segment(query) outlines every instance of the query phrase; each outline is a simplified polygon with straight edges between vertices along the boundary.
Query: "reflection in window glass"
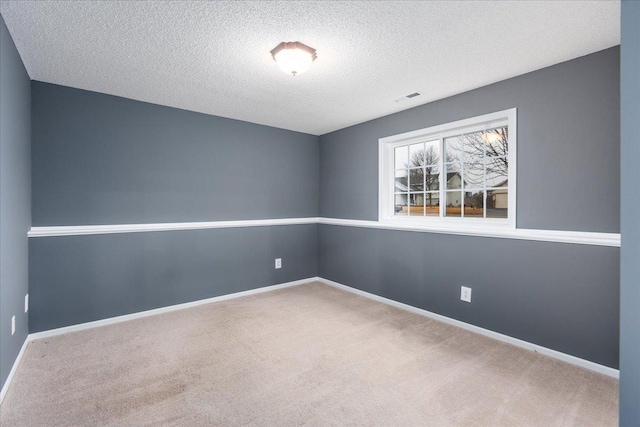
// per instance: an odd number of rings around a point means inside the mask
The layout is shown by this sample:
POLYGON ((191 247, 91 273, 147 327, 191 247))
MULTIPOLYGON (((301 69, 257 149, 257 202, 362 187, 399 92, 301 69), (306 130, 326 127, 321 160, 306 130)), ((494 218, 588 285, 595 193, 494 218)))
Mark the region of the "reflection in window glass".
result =
POLYGON ((424 216, 424 192, 418 193, 409 193, 409 216, 424 216))
POLYGON ((408 190, 408 185, 407 172, 406 168, 401 170, 396 170, 395 173, 395 181, 394 188, 395 186, 394 192, 407 192, 408 190))
POLYGON ((444 138, 445 152, 445 162, 458 162, 463 160, 463 137, 459 136, 444 138))
MULTIPOLYGON (((461 122, 451 123, 449 127, 442 125, 411 137, 403 136, 392 142, 385 152, 385 156, 393 154, 394 176, 395 214, 407 216, 463 217, 471 219, 466 223, 483 222, 475 219, 490 218, 508 218, 509 187, 515 191, 515 181, 509 186, 509 147, 507 123, 515 119, 515 111, 509 110, 504 118, 494 114, 479 117, 461 122)), ((503 220, 491 224, 507 224, 503 220)), ((510 221, 509 226, 516 222, 510 221)))
POLYGON ((505 187, 500 189, 492 190, 488 190, 486 200, 486 218, 508 218, 508 189, 505 187))
POLYGON ((486 184, 487 188, 496 187, 501 187, 505 186, 508 178, 508 162, 507 158, 487 158, 486 163, 486 184))
POLYGON ((408 216, 408 209, 407 205, 408 197, 408 193, 403 194, 395 194, 394 214, 397 216, 408 216))
POLYGON ((482 161, 482 159, 485 155, 485 146, 486 144, 483 138, 484 132, 480 131, 478 132, 472 132, 465 134, 462 136, 464 156, 464 161, 482 161))
POLYGON ((425 164, 425 146, 422 142, 417 144, 413 144, 409 146, 409 167, 424 166, 425 164))
POLYGON ((440 167, 436 165, 434 166, 427 166, 425 169, 425 191, 439 191, 439 181, 440 167))
POLYGON ((484 188, 484 165, 481 160, 480 162, 468 162, 463 164, 464 172, 464 188, 484 188))
POLYGON ((463 149, 464 151, 464 161, 482 161, 485 155, 484 148, 485 150, 485 142, 483 138, 483 132, 473 132, 464 135, 462 137, 464 145, 463 149))
POLYGON ((424 160, 424 165, 438 165, 440 162, 440 143, 439 139, 434 141, 430 141, 425 143, 424 160))
POLYGON ((462 185, 462 178, 460 165, 457 163, 452 164, 445 165, 446 179, 446 189, 460 189, 462 185))
POLYGON ((456 217, 460 217, 462 209, 462 191, 447 191, 446 195, 445 216, 456 217))
POLYGON ((424 168, 415 168, 413 169, 409 169, 409 185, 410 191, 424 191, 424 168))
POLYGON ((480 190, 470 191, 465 193, 464 206, 464 211, 463 213, 464 217, 484 217, 484 191, 480 190))
POLYGON ((428 216, 439 216, 440 203, 439 202, 439 192, 427 192, 425 195, 425 214, 428 216))
POLYGON ((508 152, 508 138, 507 127, 500 127, 498 128, 490 129, 482 133, 482 138, 485 144, 485 152, 487 157, 498 157, 507 156, 508 152))
POLYGON ((409 166, 409 146, 402 146, 400 147, 396 147, 394 151, 395 163, 395 169, 400 169, 405 168, 409 166))

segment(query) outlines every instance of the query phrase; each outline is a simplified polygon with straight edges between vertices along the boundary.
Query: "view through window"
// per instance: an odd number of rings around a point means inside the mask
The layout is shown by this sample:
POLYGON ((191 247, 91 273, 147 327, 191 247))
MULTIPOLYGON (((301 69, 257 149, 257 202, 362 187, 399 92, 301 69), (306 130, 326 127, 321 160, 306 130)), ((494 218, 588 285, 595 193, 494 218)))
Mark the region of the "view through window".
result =
POLYGON ((465 126, 460 126, 460 122, 452 123, 452 128, 447 130, 447 125, 438 126, 437 132, 432 132, 428 129, 394 137, 385 138, 388 148, 386 152, 389 157, 387 171, 393 183, 392 196, 381 199, 393 205, 392 217, 426 217, 485 219, 510 219, 509 212, 516 199, 509 196, 514 189, 514 182, 510 182, 510 168, 516 166, 509 163, 516 157, 510 155, 510 149, 515 150, 515 135, 511 135, 510 120, 515 120, 515 110, 505 112, 505 119, 485 121, 486 117, 465 120, 465 126))

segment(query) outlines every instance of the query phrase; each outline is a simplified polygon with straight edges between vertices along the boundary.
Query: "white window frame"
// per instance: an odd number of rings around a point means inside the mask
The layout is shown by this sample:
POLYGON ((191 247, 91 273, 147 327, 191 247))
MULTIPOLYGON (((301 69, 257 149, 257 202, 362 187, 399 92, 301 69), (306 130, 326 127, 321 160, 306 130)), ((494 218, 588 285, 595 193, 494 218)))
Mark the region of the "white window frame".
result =
MULTIPOLYGON (((438 231, 462 232, 467 231, 504 231, 516 229, 517 149, 517 109, 513 108, 497 112, 391 136, 379 139, 379 214, 378 221, 386 224, 405 225, 438 231), (506 219, 490 218, 448 217, 442 216, 444 195, 440 193, 441 216, 397 216, 394 212, 394 182, 395 178, 394 147, 425 141, 440 140, 440 153, 444 153, 443 146, 444 138, 470 132, 488 129, 508 125, 509 143, 507 157, 509 166, 508 171, 508 210, 506 219)), ((440 183, 444 182, 444 168, 440 167, 440 183)))

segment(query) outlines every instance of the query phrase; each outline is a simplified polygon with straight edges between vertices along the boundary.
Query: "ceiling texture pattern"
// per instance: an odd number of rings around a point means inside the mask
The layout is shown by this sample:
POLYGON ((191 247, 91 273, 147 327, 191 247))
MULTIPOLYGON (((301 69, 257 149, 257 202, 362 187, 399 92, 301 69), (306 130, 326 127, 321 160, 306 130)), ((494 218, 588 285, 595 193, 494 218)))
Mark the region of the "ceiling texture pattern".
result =
POLYGON ((31 78, 37 80, 318 135, 446 97, 617 45, 620 41, 620 1, 428 1, 416 2, 356 1, 325 2, 155 1, 1 1, 0 10, 31 78), (294 77, 282 73, 271 57, 269 51, 282 41, 300 41, 317 49, 318 58, 307 73, 294 77), (393 100, 417 91, 424 95, 399 103, 393 100))

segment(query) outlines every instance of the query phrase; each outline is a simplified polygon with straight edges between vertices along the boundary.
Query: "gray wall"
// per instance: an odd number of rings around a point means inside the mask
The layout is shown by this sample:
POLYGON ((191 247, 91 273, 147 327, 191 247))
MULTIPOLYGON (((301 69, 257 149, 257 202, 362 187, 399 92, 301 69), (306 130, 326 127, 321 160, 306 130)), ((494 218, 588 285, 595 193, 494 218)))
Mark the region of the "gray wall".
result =
MULTIPOLYGON (((218 117, 206 115, 35 81, 32 86, 33 142, 33 226, 213 221, 318 216, 319 172, 319 137, 218 117)), ((30 269, 31 331, 34 332, 296 280, 317 276, 317 225, 159 232, 29 239, 30 269), (274 258, 283 259, 283 269, 274 270, 274 258)))
POLYGON ((640 194, 637 187, 640 182, 640 170, 637 163, 640 156, 640 27, 640 3, 633 1, 622 1, 621 63, 621 112, 622 116, 621 137, 622 164, 621 201, 621 233, 622 237, 621 258, 620 372, 620 426, 640 426, 640 312, 638 308, 640 301, 640 194))
MULTIPOLYGON (((518 226, 522 228, 619 232, 619 49, 614 48, 323 136, 317 137, 42 83, 33 82, 33 210, 34 226, 200 221, 315 216, 377 220, 378 138, 512 107, 518 107, 518 226)), ((317 275, 613 367, 618 367, 619 250, 615 248, 312 225, 246 229, 208 230, 39 238, 29 241, 33 332, 317 275), (474 288, 474 302, 469 305, 459 302, 459 285, 464 283, 474 288), (284 269, 273 271, 273 258, 283 257, 284 269)))
POLYGON ((445 99, 321 136, 320 166, 321 170, 320 216, 338 218, 378 220, 378 142, 379 138, 515 107, 518 107, 518 215, 518 228, 586 231, 619 232, 619 174, 620 160, 619 141, 620 135, 619 118, 619 48, 616 47, 445 99))
MULTIPOLYGON (((319 272, 322 277, 509 335, 611 367, 618 367, 619 267, 619 249, 614 248, 422 233, 413 233, 321 225, 319 229, 319 272), (473 302, 467 305, 458 299, 462 283, 473 288, 473 302)), ((422 106, 321 136, 320 142, 321 194, 320 216, 377 221, 378 203, 378 138, 514 107, 518 107, 518 228, 603 232, 619 232, 619 171, 620 167, 619 126, 619 51, 616 47, 422 106)))
POLYGON ((30 80, 2 18, 0 16, 0 388, 4 385, 11 368, 28 333, 28 316, 24 312, 24 298, 28 291, 28 251, 27 232, 31 224, 30 205, 30 141, 31 137, 30 90, 30 80), (16 333, 11 337, 11 318, 16 315, 16 333))
POLYGON ((33 226, 177 222, 318 216, 319 137, 270 127, 145 103, 97 93, 34 81, 32 88, 33 116, 33 226))
POLYGON ((337 226, 321 225, 319 231, 320 276, 352 287, 582 358, 611 367, 618 367, 618 353, 619 255, 616 249, 594 246, 501 239, 337 226), (461 284, 472 287, 472 304, 460 301, 461 284))
POLYGON ((317 225, 292 225, 286 226, 115 234, 35 238, 30 239, 31 316, 30 321, 31 332, 35 332, 217 296, 310 277, 317 276, 317 225), (282 269, 274 270, 274 260, 277 256, 283 259, 282 269))

